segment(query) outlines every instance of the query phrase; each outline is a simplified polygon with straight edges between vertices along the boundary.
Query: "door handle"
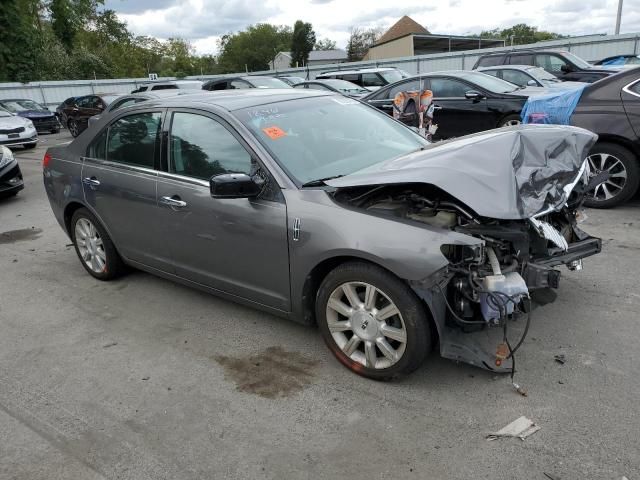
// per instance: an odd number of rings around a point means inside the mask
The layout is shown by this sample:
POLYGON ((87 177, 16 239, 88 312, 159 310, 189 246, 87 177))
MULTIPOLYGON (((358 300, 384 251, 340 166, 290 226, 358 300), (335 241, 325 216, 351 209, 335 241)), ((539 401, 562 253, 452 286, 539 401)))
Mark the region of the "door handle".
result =
POLYGON ((393 108, 393 104, 383 104, 379 106, 382 108, 393 108))
POLYGON ((161 197, 160 202, 171 207, 179 208, 183 208, 187 206, 187 202, 186 202, 182 200, 176 195, 172 196, 174 197, 169 197, 167 196, 161 197))
POLYGON ((82 180, 83 184, 87 185, 91 187, 96 187, 100 186, 100 181, 98 180, 94 177, 87 177, 82 180))
POLYGON ((443 107, 438 105, 434 105, 434 110, 442 110, 443 108, 443 107))

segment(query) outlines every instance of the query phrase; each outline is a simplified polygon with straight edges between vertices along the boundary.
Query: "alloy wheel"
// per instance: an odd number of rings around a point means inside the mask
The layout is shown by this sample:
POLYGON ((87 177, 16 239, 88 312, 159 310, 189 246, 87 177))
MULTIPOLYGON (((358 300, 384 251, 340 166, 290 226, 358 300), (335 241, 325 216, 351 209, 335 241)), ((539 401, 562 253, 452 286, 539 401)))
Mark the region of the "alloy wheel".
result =
POLYGON ((102 239, 94 224, 88 218, 81 218, 76 222, 75 229, 75 239, 80 256, 90 270, 96 273, 101 273, 105 271, 107 259, 102 239))
POLYGON ((613 155, 608 153, 597 153, 591 155, 587 158, 590 171, 589 176, 593 177, 605 172, 609 172, 609 178, 596 186, 590 195, 594 201, 601 201, 608 200, 617 196, 624 188, 627 182, 627 171, 624 165, 620 159, 613 155))
POLYGON ((327 325, 335 343, 350 359, 372 369, 385 369, 397 363, 402 357, 405 351, 407 340, 407 331, 400 311, 393 301, 381 290, 372 285, 361 282, 347 282, 337 287, 330 295, 326 308, 327 325))
POLYGON ((69 122, 69 130, 73 137, 79 136, 78 135, 78 126, 76 121, 73 120, 69 122))

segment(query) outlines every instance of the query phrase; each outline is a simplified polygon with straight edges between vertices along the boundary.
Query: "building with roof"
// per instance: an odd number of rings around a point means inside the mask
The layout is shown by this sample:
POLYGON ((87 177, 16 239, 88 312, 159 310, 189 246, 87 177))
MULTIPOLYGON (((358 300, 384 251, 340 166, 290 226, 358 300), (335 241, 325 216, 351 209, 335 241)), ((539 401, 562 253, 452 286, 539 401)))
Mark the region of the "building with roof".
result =
MULTIPOLYGON (((341 49, 335 49, 331 50, 314 50, 309 53, 308 66, 317 65, 342 63, 347 61, 347 52, 341 49)), ((280 70, 290 68, 292 59, 291 52, 285 52, 283 51, 278 53, 270 65, 272 70, 280 70)))
POLYGON ((431 34, 426 28, 409 17, 405 15, 381 36, 365 55, 364 60, 373 60, 448 52, 486 48, 501 47, 505 45, 505 41, 501 39, 494 39, 448 35, 431 34))

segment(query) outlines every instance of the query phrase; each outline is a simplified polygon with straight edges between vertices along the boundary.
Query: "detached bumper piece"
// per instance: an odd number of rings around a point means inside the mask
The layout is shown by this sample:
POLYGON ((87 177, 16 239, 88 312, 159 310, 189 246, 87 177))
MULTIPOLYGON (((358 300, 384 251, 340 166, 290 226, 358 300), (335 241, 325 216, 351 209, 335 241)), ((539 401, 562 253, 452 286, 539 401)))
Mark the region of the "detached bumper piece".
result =
POLYGON ((5 170, 0 169, 0 195, 12 194, 21 190, 24 188, 23 176, 17 163, 5 170))

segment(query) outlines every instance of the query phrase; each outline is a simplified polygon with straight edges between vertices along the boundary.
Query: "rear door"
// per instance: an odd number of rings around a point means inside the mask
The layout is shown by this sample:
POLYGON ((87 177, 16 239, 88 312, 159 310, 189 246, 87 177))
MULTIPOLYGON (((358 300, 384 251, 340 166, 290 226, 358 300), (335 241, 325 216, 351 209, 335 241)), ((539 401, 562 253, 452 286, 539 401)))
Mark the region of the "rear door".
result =
POLYGON ((163 154, 168 160, 158 180, 158 196, 164 230, 162 236, 169 246, 177 275, 203 285, 284 311, 290 311, 289 264, 286 205, 280 190, 264 169, 265 178, 275 186, 257 198, 220 199, 211 197, 209 179, 214 175, 226 173, 255 173, 258 163, 254 153, 229 124, 215 115, 197 110, 171 110, 169 114, 168 148, 163 154))
MULTIPOLYGON (((382 89, 373 96, 367 103, 393 116, 393 100, 398 93, 404 91, 416 91, 420 89, 420 80, 416 78, 396 83, 382 89)), ((423 89, 426 88, 426 80, 423 80, 423 89)))
POLYGON ((119 117, 100 133, 89 146, 82 169, 83 189, 86 203, 106 227, 120 254, 127 258, 146 265, 166 271, 172 269, 165 240, 161 235, 159 227, 159 212, 156 200, 157 171, 155 167, 158 162, 160 148, 161 110, 146 110, 119 117))
POLYGON ((438 125, 437 138, 448 138, 462 136, 496 127, 494 115, 487 107, 487 99, 474 100, 465 98, 466 92, 474 90, 482 92, 477 88, 458 79, 447 77, 429 77, 431 90, 434 96, 433 102, 435 106, 434 123, 438 125))
POLYGON ((624 108, 634 131, 637 137, 640 138, 640 80, 636 80, 635 83, 632 83, 624 87, 621 93, 624 108))

